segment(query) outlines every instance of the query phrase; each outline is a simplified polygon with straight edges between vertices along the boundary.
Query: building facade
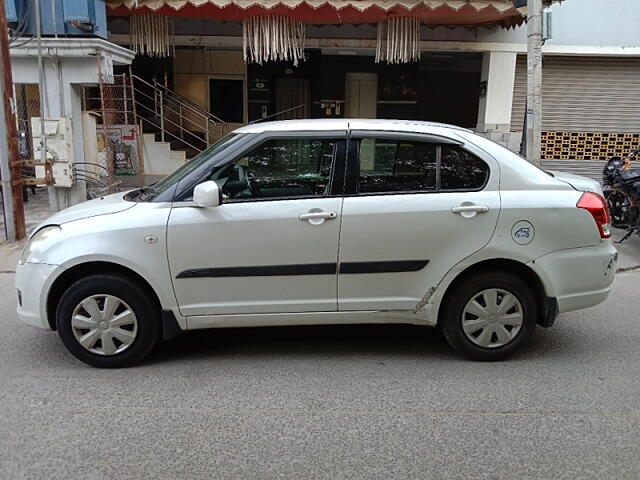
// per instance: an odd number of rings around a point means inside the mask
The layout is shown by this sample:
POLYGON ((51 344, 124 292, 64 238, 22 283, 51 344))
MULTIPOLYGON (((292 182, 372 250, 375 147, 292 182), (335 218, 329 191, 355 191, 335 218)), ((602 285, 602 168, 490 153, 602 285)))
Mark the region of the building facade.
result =
POLYGON ((34 184, 48 185, 47 193, 50 210, 59 210, 86 200, 92 188, 103 183, 102 179, 110 177, 106 162, 99 163, 95 148, 98 129, 96 119, 85 111, 83 95, 86 89, 114 82, 114 66, 128 66, 135 56, 134 52, 107 40, 107 14, 105 0, 5 0, 10 40, 10 53, 16 103, 15 113, 17 122, 19 159, 30 166, 23 168, 23 180, 35 190, 34 184))
MULTIPOLYGON (((56 209, 85 198, 84 183, 103 172, 123 189, 168 173, 228 131, 249 122, 270 119, 355 117, 396 118, 444 122, 468 127, 518 151, 522 141, 526 103, 526 12, 512 0, 404 0, 396 3, 359 0, 297 0, 252 2, 241 0, 39 0, 43 20, 45 113, 49 120, 64 118, 71 124, 75 162, 97 167, 72 167, 67 190, 57 190, 56 209), (279 19, 275 29, 265 29, 264 19, 279 19), (390 43, 392 26, 398 43, 390 43)), ((544 45, 543 88, 543 163, 596 176, 603 160, 640 146, 640 38, 636 33, 636 19, 640 17, 640 6, 629 0, 567 0, 551 4, 553 35, 544 45)), ((12 48, 16 83, 27 87, 38 83, 38 54, 32 41, 12 48)), ((23 121, 27 137, 32 134, 38 93, 25 88, 25 98, 35 99, 23 121)), ((35 4, 33 0, 8 0, 18 9, 35 4)), ((10 21, 17 29, 21 25, 19 11, 10 21)), ((33 138, 28 138, 33 157, 38 157, 33 138)))
MULTIPOLYGON (((198 18, 198 8, 187 11, 187 6, 175 9, 165 6, 157 13, 171 15, 171 51, 167 57, 136 59, 133 63, 133 73, 164 82, 171 88, 229 124, 229 128, 260 119, 355 117, 397 118, 438 121, 464 126, 485 134, 517 151, 521 145, 526 99, 526 26, 513 21, 484 26, 433 25, 426 21, 420 24, 419 41, 420 56, 416 61, 394 64, 376 61, 378 23, 365 21, 327 22, 310 14, 305 20, 304 58, 296 64, 290 61, 246 62, 243 56, 243 24, 220 13, 213 18, 198 18)), ((551 6, 553 37, 545 41, 543 76, 543 156, 544 160, 589 161, 620 155, 640 145, 640 39, 635 31, 640 5, 627 0, 568 0, 551 6)), ((113 1, 108 11, 110 39, 122 45, 130 46, 130 12, 122 1, 113 1)), ((172 0, 148 1, 156 7, 172 0)), ((213 14, 202 9, 202 17, 213 14)))

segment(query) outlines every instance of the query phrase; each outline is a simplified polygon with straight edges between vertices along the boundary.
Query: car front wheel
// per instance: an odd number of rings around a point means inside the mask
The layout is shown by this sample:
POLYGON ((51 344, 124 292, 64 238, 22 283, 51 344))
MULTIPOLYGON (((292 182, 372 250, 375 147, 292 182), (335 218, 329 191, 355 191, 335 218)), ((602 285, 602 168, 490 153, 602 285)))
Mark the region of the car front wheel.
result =
POLYGON ((68 350, 77 358, 90 365, 98 367, 122 367, 132 365, 146 356, 157 342, 160 334, 159 321, 157 310, 145 291, 130 279, 110 274, 97 274, 82 279, 71 285, 63 295, 58 305, 56 316, 57 331, 68 350))
POLYGON ((454 287, 453 291, 448 294, 440 325, 447 341, 454 349, 466 357, 474 360, 487 361, 503 359, 515 351, 534 331, 537 319, 537 306, 534 294, 524 281, 517 276, 506 272, 482 273, 468 277, 454 287))

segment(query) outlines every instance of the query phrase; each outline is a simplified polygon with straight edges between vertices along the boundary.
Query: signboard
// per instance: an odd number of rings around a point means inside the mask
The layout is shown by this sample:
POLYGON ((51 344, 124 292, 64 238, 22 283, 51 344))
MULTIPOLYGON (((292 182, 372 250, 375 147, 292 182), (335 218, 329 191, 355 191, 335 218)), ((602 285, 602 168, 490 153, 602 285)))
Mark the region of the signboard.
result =
POLYGON ((108 84, 113 84, 114 82, 113 57, 111 53, 107 52, 100 52, 99 59, 99 83, 108 84))
POLYGON ((98 137, 97 148, 98 146, 98 157, 103 164, 112 163, 114 175, 135 175, 139 173, 136 170, 138 153, 137 128, 135 125, 98 125, 97 129, 98 137))

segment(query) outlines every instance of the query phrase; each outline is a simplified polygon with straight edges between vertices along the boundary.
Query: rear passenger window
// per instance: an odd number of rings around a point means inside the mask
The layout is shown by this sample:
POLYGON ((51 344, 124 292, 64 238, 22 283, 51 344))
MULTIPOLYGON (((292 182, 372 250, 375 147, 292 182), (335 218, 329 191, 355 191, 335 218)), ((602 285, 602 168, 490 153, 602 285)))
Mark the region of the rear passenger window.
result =
POLYGON ((360 141, 359 156, 359 193, 382 193, 451 190, 479 190, 485 185, 489 175, 489 166, 478 157, 456 145, 442 145, 434 143, 399 140, 365 138, 360 141), (438 154, 440 158, 440 174, 438 179, 438 154))
POLYGON ((442 145, 441 150, 441 190, 477 190, 482 188, 485 184, 489 175, 489 169, 486 163, 471 153, 455 145, 442 145))
POLYGON ((360 193, 375 192, 415 191, 436 190, 436 145, 428 143, 377 139, 362 139, 360 146, 360 193))

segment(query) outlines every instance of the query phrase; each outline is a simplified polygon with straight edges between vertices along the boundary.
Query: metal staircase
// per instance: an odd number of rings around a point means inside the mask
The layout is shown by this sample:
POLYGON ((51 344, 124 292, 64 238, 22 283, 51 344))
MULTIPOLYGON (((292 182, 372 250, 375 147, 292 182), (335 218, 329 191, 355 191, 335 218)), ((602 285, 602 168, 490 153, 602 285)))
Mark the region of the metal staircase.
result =
POLYGON ((228 131, 228 124, 193 102, 156 82, 148 82, 138 76, 116 75, 111 82, 83 88, 82 109, 95 118, 98 146, 95 160, 78 163, 74 166, 74 176, 86 184, 89 197, 99 196, 121 190, 137 188, 167 174, 205 149, 228 131), (154 168, 149 169, 149 162, 153 162, 154 168), (157 168, 167 170, 158 173, 157 168))
POLYGON ((135 75, 130 77, 130 88, 137 121, 141 125, 143 133, 154 133, 157 141, 170 143, 172 151, 184 150, 188 160, 206 148, 217 139, 226 133, 228 124, 192 101, 178 94, 157 82, 149 82, 135 75))

